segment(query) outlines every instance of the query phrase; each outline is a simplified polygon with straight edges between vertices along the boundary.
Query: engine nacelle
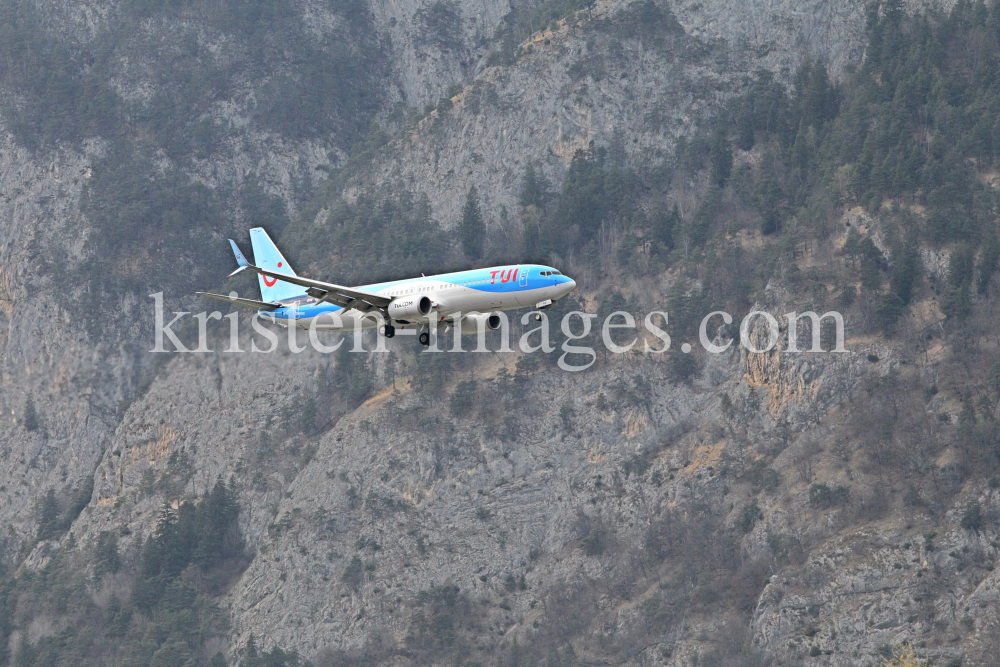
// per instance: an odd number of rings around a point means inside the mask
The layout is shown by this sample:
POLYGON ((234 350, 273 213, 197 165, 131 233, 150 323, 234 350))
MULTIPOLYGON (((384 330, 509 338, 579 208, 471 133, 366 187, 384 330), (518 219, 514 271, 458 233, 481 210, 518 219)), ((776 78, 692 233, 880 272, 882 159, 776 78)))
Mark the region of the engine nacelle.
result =
POLYGON ((501 324, 501 318, 499 314, 495 313, 487 314, 471 314, 463 317, 461 323, 461 330, 463 334, 477 334, 481 327, 486 331, 494 331, 500 328, 501 324))
POLYGON ((398 297, 391 301, 388 307, 388 311, 389 317, 393 320, 411 321, 425 319, 430 312, 432 307, 431 299, 425 295, 423 296, 406 296, 398 297))

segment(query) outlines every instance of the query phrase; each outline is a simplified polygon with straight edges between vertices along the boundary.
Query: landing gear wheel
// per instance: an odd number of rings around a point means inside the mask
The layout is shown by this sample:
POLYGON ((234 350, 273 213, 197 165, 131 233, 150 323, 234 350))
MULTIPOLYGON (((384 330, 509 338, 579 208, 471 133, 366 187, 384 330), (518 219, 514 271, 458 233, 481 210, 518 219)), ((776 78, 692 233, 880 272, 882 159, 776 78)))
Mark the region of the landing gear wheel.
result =
POLYGON ((392 324, 387 324, 380 327, 380 333, 386 338, 393 338, 395 334, 395 328, 392 324))
POLYGON ((418 339, 420 344, 424 346, 429 346, 430 341, 430 337, 428 332, 420 332, 418 339))
POLYGON ((534 315, 534 319, 537 321, 541 321, 542 317, 542 313, 540 312, 536 312, 534 315))

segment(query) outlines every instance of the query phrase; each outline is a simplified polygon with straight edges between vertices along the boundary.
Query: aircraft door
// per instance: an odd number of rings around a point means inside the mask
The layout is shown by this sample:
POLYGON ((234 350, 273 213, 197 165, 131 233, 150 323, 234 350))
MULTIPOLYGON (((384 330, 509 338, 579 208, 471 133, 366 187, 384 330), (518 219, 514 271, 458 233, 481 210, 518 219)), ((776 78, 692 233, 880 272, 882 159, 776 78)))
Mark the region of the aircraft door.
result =
POLYGON ((528 281, 528 277, 529 269, 525 268, 520 272, 519 285, 521 287, 527 287, 528 281))

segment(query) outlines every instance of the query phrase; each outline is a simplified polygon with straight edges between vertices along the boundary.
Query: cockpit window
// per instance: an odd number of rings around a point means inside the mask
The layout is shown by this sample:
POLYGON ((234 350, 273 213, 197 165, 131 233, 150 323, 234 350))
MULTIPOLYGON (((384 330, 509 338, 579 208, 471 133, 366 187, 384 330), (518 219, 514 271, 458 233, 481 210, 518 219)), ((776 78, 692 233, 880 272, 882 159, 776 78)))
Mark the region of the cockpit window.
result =
POLYGON ((547 276, 560 275, 561 275, 559 271, 555 270, 547 270, 545 271, 541 271, 539 275, 547 277, 547 276))

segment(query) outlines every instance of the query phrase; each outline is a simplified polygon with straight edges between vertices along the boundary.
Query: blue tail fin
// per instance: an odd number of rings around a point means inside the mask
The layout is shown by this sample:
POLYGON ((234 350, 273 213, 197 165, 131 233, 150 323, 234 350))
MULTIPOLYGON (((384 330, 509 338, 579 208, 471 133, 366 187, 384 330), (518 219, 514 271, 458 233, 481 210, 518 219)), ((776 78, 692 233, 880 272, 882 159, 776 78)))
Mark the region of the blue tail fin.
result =
MULTIPOLYGON (((256 266, 269 271, 292 276, 296 275, 286 260, 263 228, 255 228, 250 230, 250 235, 256 266)), ((258 274, 262 301, 273 302, 305 295, 305 290, 300 286, 263 276, 258 274)))

